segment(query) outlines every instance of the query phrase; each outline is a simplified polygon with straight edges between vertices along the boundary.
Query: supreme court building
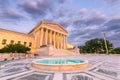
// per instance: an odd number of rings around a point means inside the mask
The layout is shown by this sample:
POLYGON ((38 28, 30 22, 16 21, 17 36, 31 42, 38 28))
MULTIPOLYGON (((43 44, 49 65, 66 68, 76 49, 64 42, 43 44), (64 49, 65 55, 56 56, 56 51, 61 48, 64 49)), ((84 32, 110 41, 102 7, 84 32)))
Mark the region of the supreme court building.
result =
POLYGON ((2 29, 0 29, 0 48, 1 48, 8 44, 12 44, 17 43, 22 44, 26 46, 31 48, 31 52, 36 52, 37 49, 40 49, 40 47, 47 46, 49 44, 50 44, 54 47, 52 48, 59 49, 65 49, 73 47, 73 45, 70 45, 67 41, 67 38, 68 34, 67 30, 64 29, 60 24, 51 22, 42 21, 39 23, 27 34, 22 33, 8 30, 2 29), (69 44, 69 46, 67 45, 69 44))

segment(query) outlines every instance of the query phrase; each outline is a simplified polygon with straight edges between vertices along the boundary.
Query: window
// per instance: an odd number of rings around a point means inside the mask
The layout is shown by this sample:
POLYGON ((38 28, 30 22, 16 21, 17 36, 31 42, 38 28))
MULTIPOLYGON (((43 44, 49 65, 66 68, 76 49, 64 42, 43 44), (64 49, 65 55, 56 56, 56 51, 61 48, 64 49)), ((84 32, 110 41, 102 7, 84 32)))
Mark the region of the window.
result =
POLYGON ((29 41, 29 47, 33 46, 32 45, 31 41, 30 43, 29 41))
POLYGON ((14 40, 11 40, 10 44, 14 44, 14 40))
POLYGON ((7 41, 6 39, 3 39, 2 42, 3 45, 5 45, 7 41))
POLYGON ((18 41, 18 44, 21 44, 21 41, 18 41))
POLYGON ((24 42, 25 47, 27 43, 28 42, 24 42))

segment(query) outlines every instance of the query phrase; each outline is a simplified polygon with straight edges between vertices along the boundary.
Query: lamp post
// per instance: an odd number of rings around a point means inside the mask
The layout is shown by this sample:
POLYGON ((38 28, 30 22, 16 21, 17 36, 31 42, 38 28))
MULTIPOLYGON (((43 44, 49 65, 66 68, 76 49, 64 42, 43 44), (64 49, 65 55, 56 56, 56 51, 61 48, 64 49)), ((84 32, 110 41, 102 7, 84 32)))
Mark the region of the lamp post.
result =
POLYGON ((106 54, 109 54, 108 48, 106 40, 106 35, 107 34, 103 33, 105 46, 106 50, 106 54))

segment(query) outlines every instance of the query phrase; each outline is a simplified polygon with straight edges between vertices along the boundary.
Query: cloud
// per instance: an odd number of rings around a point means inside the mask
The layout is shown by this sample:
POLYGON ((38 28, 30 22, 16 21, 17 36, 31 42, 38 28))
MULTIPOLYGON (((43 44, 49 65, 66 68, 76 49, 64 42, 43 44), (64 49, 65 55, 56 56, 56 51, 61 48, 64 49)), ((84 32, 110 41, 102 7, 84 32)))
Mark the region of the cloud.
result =
POLYGON ((23 18, 22 14, 19 13, 19 12, 12 8, 9 8, 5 9, 5 10, 0 12, 0 18, 3 20, 21 20, 19 19, 23 18))
POLYGON ((69 11, 70 10, 61 8, 56 10, 55 9, 53 16, 52 14, 53 18, 58 18, 56 19, 66 17, 69 13, 69 11), (67 14, 66 12, 67 10, 67 14))
POLYGON ((53 9, 53 5, 52 0, 34 0, 28 1, 30 0, 24 0, 23 2, 18 5, 22 8, 22 9, 33 17, 44 16, 48 13, 47 12, 54 10, 53 9))
POLYGON ((116 31, 119 32, 120 30, 120 18, 114 18, 110 20, 104 24, 104 27, 106 27, 106 31, 113 31, 113 29, 116 33, 116 31))
POLYGON ((99 13, 99 15, 96 11, 96 14, 94 11, 94 15, 92 15, 89 17, 80 19, 76 19, 74 22, 75 27, 76 26, 78 26, 82 27, 83 25, 83 27, 91 25, 99 25, 103 24, 106 20, 106 16, 102 14, 99 13))
POLYGON ((59 3, 64 3, 68 0, 58 0, 59 3))
POLYGON ((119 31, 116 31, 112 30, 106 31, 106 37, 110 42, 114 44, 115 48, 116 47, 120 46, 120 32, 119 33, 120 30, 120 29, 118 29, 119 31))
POLYGON ((83 8, 79 10, 78 13, 80 14, 84 14, 88 12, 88 9, 87 8, 83 8))
POLYGON ((85 24, 88 25, 99 25, 103 24, 106 20, 104 17, 96 16, 92 17, 87 19, 85 24))
POLYGON ((0 0, 0 7, 1 9, 5 8, 9 5, 9 1, 7 0, 6 1, 0 0))
POLYGON ((120 4, 120 0, 102 0, 103 2, 107 4, 112 5, 120 4))
POLYGON ((70 34, 69 39, 72 39, 71 43, 72 42, 78 45, 83 45, 83 43, 84 43, 88 40, 94 38, 103 38, 103 32, 105 32, 108 40, 113 43, 114 43, 115 47, 119 46, 119 43, 118 45, 120 38, 119 40, 120 36, 120 19, 119 17, 115 18, 110 19, 112 20, 105 19, 105 22, 100 23, 102 24, 102 25, 94 23, 93 21, 94 21, 97 19, 93 20, 92 20, 93 19, 95 18, 93 17, 91 17, 92 23, 90 24, 92 25, 86 25, 87 23, 86 24, 87 20, 88 19, 82 20, 81 19, 80 23, 78 22, 80 26, 79 25, 76 29, 75 27, 74 30, 69 30, 70 34), (81 25, 81 24, 85 24, 85 25, 81 25))
POLYGON ((107 19, 106 20, 106 15, 101 12, 97 10, 93 10, 93 11, 90 16, 92 16, 88 18, 86 24, 89 25, 94 25, 92 24, 98 25, 103 24, 107 19))
MULTIPOLYGON (((23 0, 25 1, 20 1, 20 2, 19 6, 26 12, 32 16, 34 19, 34 17, 38 17, 39 16, 43 18, 44 17, 48 14, 46 13, 51 13, 52 15, 53 11, 55 11, 56 10, 55 5, 55 3, 58 3, 58 5, 65 3, 67 0, 55 0, 57 1, 51 0, 34 0, 28 1, 30 0, 23 0)), ((61 14, 62 13, 58 14, 61 15, 61 14)))
POLYGON ((88 9, 85 10, 87 10, 83 15, 82 13, 83 17, 81 18, 80 19, 81 15, 80 15, 76 18, 71 21, 73 21, 72 26, 68 26, 67 28, 69 32, 69 37, 68 37, 70 41, 71 42, 75 43, 77 45, 83 45, 83 43, 84 43, 88 40, 94 38, 102 38, 102 33, 104 29, 103 25, 106 21, 107 23, 107 18, 105 14, 97 10, 94 10, 88 11, 88 9), (90 15, 86 17, 85 17, 86 15, 90 15))

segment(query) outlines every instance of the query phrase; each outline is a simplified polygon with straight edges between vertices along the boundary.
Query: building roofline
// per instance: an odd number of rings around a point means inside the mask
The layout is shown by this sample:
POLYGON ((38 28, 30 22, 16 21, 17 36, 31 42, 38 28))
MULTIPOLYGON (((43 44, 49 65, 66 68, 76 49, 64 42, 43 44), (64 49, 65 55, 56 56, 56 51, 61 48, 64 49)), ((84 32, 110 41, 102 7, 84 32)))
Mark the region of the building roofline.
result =
POLYGON ((41 26, 42 21, 38 23, 33 29, 28 32, 28 34, 29 34, 35 30, 40 24, 41 26))
POLYGON ((0 32, 1 30, 4 31, 10 32, 14 33, 27 36, 30 37, 34 37, 31 35, 19 32, 6 29, 0 28, 0 32))

